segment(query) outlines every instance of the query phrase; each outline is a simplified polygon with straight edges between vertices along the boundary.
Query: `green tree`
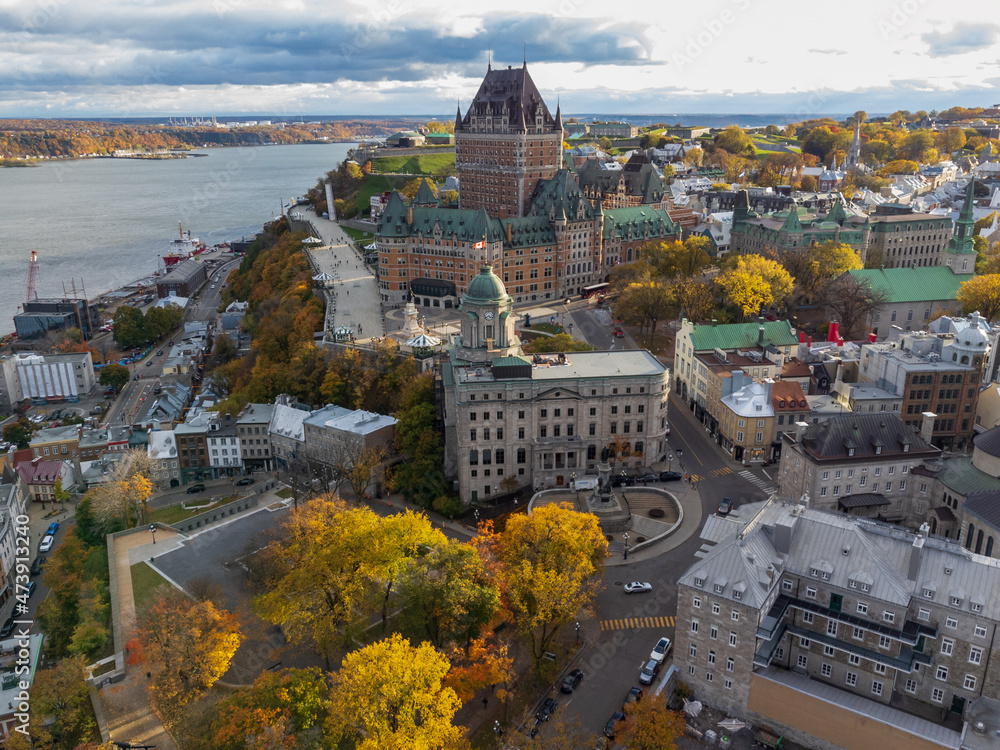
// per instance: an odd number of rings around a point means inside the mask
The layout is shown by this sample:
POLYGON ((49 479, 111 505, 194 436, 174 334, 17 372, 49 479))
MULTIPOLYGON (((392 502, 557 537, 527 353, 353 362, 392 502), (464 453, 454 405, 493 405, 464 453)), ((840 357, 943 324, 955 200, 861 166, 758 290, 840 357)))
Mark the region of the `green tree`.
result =
POLYGON ((675 303, 671 288, 659 281, 650 281, 630 284, 622 293, 616 306, 623 320, 639 325, 643 327, 648 325, 650 334, 655 335, 658 322, 666 317, 675 303))
POLYGON ((139 309, 130 305, 121 305, 116 310, 113 317, 114 326, 113 331, 114 340, 120 347, 128 349, 136 347, 148 340, 148 336, 145 329, 145 318, 139 309))
POLYGON ((929 152, 934 148, 934 135, 928 130, 921 129, 913 131, 905 136, 897 149, 896 156, 897 159, 909 159, 918 162, 929 161, 929 152))
MULTIPOLYGON (((85 681, 86 663, 82 656, 65 658, 54 667, 37 671, 31 687, 31 710, 29 714, 28 725, 33 747, 70 750, 86 743, 99 741, 100 735, 91 705, 89 691, 85 681)), ((12 732, 7 742, 17 734, 12 732)))
POLYGON ((561 352, 578 351, 592 351, 595 347, 583 341, 577 340, 567 333, 558 333, 552 336, 536 336, 522 346, 523 351, 527 353, 561 352))
POLYGON ((182 322, 184 314, 183 310, 180 306, 171 304, 164 307, 150 307, 146 312, 144 318, 145 333, 150 340, 157 340, 163 337, 178 326, 182 322))
POLYGON ((831 280, 839 278, 846 271, 861 269, 863 265, 859 253, 848 245, 831 240, 813 245, 803 251, 786 253, 781 260, 785 269, 794 277, 799 299, 816 300, 831 280))
POLYGON ((34 424, 24 416, 14 422, 7 425, 3 428, 3 438, 6 442, 14 444, 20 451, 29 448, 30 440, 34 430, 34 424))
POLYGON ((102 385, 113 387, 116 391, 120 391, 130 381, 130 372, 127 367, 116 363, 107 363, 101 370, 99 381, 102 385))

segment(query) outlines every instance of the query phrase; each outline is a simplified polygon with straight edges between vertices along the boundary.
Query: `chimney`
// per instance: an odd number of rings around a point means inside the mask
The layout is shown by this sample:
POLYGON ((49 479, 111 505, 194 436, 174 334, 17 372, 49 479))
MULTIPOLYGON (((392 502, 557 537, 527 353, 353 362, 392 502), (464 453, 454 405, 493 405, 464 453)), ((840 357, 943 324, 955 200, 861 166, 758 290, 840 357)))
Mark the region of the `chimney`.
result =
POLYGON ((806 338, 806 335, 804 331, 800 331, 799 333, 798 340, 800 344, 804 343, 806 338))
POLYGON ((812 336, 808 336, 806 344, 807 348, 810 347, 811 347, 812 341, 812 336))
POLYGON ((805 430, 809 427, 809 423, 804 421, 800 421, 795 423, 795 430, 796 438, 800 441, 805 430))
POLYGON ((877 333, 873 332, 869 334, 868 339, 870 343, 875 343, 877 339, 877 333))
POLYGON ((931 442, 936 414, 928 411, 922 414, 923 419, 922 420, 919 432, 920 435, 929 445, 931 442))
POLYGON ((844 343, 844 339, 842 338, 838 338, 838 347, 843 347, 844 343))
POLYGON ((914 538, 911 548, 908 563, 907 579, 915 582, 919 573, 923 547, 927 537, 922 533, 926 527, 926 523, 921 529, 921 533, 914 538))
POLYGON ((412 207, 408 207, 406 216, 407 224, 412 226, 413 220, 413 212, 412 207))
POLYGON ((506 241, 508 245, 512 243, 512 224, 507 222, 506 229, 506 241))
POLYGON ((760 325, 759 330, 757 344, 763 346, 764 341, 765 329, 764 325, 760 325))
POLYGON ((830 324, 828 338, 827 340, 830 342, 836 342, 839 337, 839 324, 835 321, 831 321, 830 324))

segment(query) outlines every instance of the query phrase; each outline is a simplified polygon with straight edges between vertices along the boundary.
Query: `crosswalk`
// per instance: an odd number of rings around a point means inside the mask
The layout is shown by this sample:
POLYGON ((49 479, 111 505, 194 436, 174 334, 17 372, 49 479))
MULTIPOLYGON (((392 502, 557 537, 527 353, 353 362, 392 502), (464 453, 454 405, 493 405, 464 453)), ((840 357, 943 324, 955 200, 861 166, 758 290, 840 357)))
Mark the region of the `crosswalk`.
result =
POLYGON ((655 628, 674 627, 675 623, 675 617, 671 616, 662 616, 658 617, 640 617, 604 620, 600 622, 600 627, 601 631, 606 631, 630 629, 645 628, 655 628))
POLYGON ((769 495, 777 489, 772 484, 754 474, 748 470, 743 471, 739 472, 739 476, 752 484, 766 494, 769 495))
MULTIPOLYGON (((732 468, 728 467, 720 467, 709 472, 710 477, 719 477, 734 473, 732 468)), ((707 475, 695 474, 690 475, 692 481, 697 482, 707 478, 707 475)))

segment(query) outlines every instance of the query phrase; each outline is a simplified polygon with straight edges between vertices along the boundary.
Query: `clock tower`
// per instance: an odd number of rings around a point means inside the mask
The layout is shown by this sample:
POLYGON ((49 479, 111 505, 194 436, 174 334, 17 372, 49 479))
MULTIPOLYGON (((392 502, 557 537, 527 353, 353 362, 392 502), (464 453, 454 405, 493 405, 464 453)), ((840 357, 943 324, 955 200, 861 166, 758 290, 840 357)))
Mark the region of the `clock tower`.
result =
POLYGON ((462 314, 460 340, 457 353, 459 359, 476 363, 488 363, 497 358, 520 354, 520 340, 516 337, 513 303, 502 282, 489 264, 483 264, 478 275, 473 278, 461 299, 460 308, 462 314))

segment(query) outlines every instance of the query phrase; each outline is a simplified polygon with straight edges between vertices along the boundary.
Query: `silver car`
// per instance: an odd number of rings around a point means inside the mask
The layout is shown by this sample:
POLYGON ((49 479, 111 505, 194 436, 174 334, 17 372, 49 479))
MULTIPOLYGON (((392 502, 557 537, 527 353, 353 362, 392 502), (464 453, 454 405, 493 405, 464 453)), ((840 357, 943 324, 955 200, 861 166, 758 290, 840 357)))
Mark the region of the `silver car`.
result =
POLYGON ((640 683, 646 685, 650 685, 659 671, 662 663, 651 659, 646 664, 642 669, 640 673, 639 680, 640 683))

